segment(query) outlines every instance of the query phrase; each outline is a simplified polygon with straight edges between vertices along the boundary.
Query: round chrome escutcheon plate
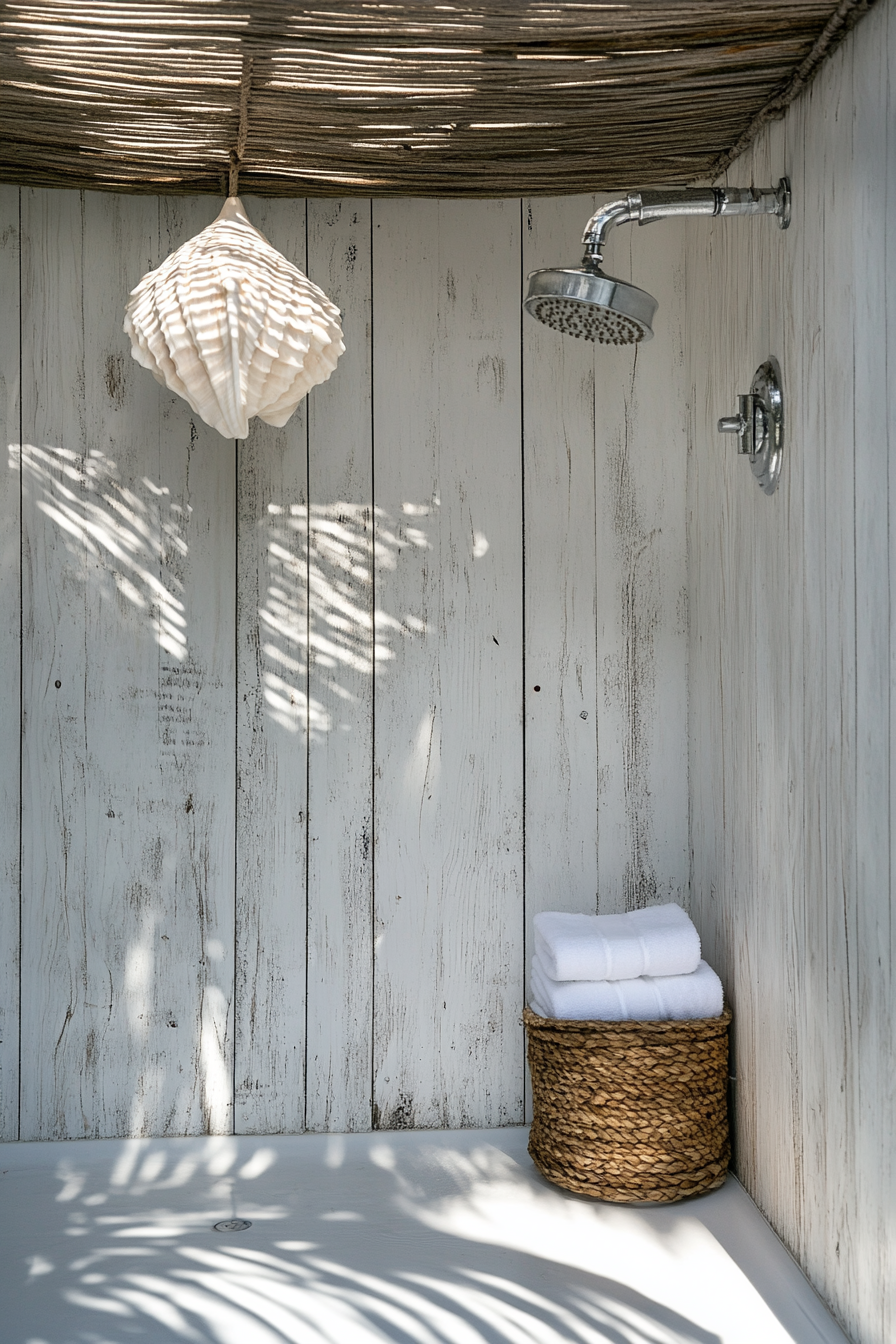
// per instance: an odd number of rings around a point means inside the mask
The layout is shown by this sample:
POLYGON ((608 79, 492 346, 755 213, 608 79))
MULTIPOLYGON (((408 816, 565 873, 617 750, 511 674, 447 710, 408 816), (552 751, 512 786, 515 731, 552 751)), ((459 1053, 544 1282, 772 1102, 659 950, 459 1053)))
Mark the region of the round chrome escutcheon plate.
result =
POLYGON ((756 370, 751 387, 751 393, 754 399, 754 452, 750 454, 751 469, 760 486, 766 494, 771 495, 776 490, 781 474, 784 443, 784 420, 781 372, 777 360, 770 358, 756 370))

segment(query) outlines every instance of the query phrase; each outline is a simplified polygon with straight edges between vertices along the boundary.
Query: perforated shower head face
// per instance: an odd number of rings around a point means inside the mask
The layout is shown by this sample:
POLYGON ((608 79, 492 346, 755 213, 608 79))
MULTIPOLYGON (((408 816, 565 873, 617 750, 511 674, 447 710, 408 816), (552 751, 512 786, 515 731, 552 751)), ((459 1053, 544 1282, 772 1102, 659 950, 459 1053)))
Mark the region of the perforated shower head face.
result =
POLYGON ((564 334, 608 344, 629 344, 651 339, 653 334, 651 324, 658 303, 649 294, 599 271, 569 268, 538 270, 529 275, 529 290, 523 306, 531 316, 564 334))

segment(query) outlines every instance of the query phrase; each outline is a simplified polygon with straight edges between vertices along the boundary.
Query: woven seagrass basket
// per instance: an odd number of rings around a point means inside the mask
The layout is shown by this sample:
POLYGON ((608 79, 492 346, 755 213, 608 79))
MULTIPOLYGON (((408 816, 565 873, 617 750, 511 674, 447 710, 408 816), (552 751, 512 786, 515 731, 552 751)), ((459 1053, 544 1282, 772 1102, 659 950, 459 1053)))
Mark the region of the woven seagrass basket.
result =
POLYGON ((632 1021, 619 1023, 546 1019, 524 1008, 533 1095, 533 1116, 528 1147, 534 1163, 548 1180, 569 1190, 616 1202, 672 1202, 713 1189, 723 1184, 730 1158, 727 1106, 729 1009, 719 1017, 689 1021, 632 1021))

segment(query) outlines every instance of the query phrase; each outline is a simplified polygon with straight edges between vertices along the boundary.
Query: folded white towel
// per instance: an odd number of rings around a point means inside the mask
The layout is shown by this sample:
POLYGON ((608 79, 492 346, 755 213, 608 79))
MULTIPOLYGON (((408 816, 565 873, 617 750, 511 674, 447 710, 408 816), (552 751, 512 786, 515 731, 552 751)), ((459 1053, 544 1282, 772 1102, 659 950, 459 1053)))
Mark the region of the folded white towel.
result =
POLYGON ((546 976, 556 981, 619 980, 645 976, 663 976, 687 974, 695 970, 700 960, 700 938, 688 915, 676 904, 670 903, 616 915, 588 915, 554 912, 546 912, 534 916, 535 942, 546 976))
POLYGON ((718 976, 705 961, 700 961, 696 970, 686 975, 635 978, 627 980, 557 982, 545 975, 539 956, 532 958, 530 1005, 539 1016, 570 1020, 624 1021, 629 1020, 685 1020, 719 1016, 723 1010, 723 988, 718 976))

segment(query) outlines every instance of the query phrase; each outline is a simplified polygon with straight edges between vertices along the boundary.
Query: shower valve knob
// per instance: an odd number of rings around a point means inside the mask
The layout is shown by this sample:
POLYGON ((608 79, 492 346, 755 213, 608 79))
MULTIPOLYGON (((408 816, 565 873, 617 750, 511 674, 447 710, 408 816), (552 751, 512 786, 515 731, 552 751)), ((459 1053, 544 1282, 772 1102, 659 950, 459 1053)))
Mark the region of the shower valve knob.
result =
POLYGON ((770 359, 756 370, 750 393, 738 396, 738 414, 721 418, 718 422, 718 432, 738 435, 738 453, 749 457, 753 473, 764 493, 773 494, 779 480, 783 453, 784 425, 780 370, 776 360, 770 359))
POLYGON ((756 408, 752 394, 738 396, 739 411, 737 415, 720 418, 718 422, 718 432, 736 434, 739 438, 738 453, 752 455, 754 451, 754 447, 756 424, 756 408))

